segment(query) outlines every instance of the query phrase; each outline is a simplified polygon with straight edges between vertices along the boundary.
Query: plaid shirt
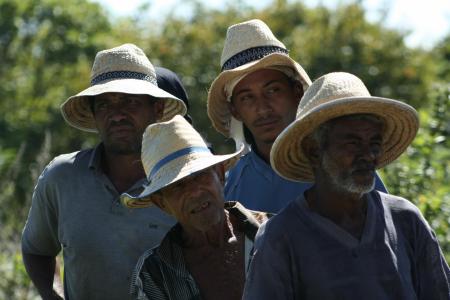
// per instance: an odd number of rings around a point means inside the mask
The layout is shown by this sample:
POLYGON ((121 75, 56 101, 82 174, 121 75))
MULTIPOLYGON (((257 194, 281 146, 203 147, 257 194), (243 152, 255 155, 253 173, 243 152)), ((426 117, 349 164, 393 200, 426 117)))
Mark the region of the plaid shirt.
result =
MULTIPOLYGON (((167 234, 158 247, 148 250, 142 255, 137 264, 132 276, 131 293, 136 299, 141 300, 155 299, 172 300, 188 299, 190 300, 201 299, 200 292, 193 278, 188 269, 183 256, 182 248, 180 245, 182 228, 180 224, 176 224, 167 234)), ((245 237, 245 264, 247 269, 251 251, 253 247, 254 238, 259 227, 267 218, 267 214, 248 210, 240 204, 236 202, 225 202, 225 209, 239 220, 243 225, 245 237)))

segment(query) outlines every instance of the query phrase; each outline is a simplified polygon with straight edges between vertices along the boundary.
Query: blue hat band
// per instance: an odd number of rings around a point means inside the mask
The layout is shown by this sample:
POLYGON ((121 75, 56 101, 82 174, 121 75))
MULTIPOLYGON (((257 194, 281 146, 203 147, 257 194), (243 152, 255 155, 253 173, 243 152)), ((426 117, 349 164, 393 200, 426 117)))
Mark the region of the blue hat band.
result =
POLYGON ((176 159, 182 156, 192 153, 208 152, 211 153, 208 147, 188 147, 176 151, 168 155, 162 159, 157 163, 155 165, 148 176, 148 181, 150 182, 155 173, 160 170, 163 166, 176 159))

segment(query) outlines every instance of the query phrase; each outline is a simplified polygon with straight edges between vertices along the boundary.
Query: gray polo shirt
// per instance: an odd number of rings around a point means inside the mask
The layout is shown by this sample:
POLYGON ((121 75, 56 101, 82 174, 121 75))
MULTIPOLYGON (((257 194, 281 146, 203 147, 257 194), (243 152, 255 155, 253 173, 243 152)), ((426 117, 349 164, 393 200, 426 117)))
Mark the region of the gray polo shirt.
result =
MULTIPOLYGON (((128 209, 120 204, 118 192, 100 168, 101 154, 100 147, 58 156, 48 165, 39 178, 33 195, 32 204, 22 238, 22 248, 25 253, 50 256, 56 256, 62 249, 64 261, 64 282, 66 299, 128 299, 131 273, 138 259, 144 251, 159 244, 167 231, 175 224, 175 220, 156 207, 137 209, 128 209)), ((145 178, 131 188, 127 193, 136 193, 140 190, 145 178)))

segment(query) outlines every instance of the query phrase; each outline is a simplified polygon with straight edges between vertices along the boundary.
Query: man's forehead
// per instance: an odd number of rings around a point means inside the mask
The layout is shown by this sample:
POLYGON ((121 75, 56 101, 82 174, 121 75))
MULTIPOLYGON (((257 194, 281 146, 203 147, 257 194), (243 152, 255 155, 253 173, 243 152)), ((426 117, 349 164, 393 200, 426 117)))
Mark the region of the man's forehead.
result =
POLYGON ((381 133, 383 129, 383 121, 377 117, 373 115, 361 115, 353 116, 349 116, 341 117, 331 121, 330 126, 331 131, 334 131, 334 133, 348 134, 361 132, 365 132, 369 130, 379 133, 381 133))
POLYGON ((142 94, 132 94, 122 93, 112 92, 110 93, 105 93, 95 96, 95 99, 98 100, 110 100, 131 99, 148 99, 152 98, 148 95, 142 94))
MULTIPOLYGON (((175 187, 183 185, 194 179, 201 174, 207 174, 212 172, 213 170, 214 172, 214 166, 212 166, 195 172, 173 183, 165 187, 164 189, 175 188, 175 187)), ((194 182, 190 183, 193 184, 194 182)))
POLYGON ((281 71, 273 69, 267 68, 263 68, 265 69, 260 69, 255 71, 248 74, 239 81, 234 88, 233 93, 237 92, 241 89, 244 89, 249 86, 253 84, 257 84, 264 85, 269 83, 273 81, 283 81, 288 80, 288 76, 281 71))

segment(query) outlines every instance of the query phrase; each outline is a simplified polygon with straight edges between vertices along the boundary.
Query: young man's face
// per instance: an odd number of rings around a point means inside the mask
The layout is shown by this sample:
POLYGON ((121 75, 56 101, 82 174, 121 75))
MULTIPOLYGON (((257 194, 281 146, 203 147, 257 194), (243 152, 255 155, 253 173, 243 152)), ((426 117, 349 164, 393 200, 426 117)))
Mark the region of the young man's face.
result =
POLYGON ((341 119, 333 122, 333 126, 330 129, 327 136, 327 142, 320 156, 320 172, 334 189, 359 194, 367 193, 373 189, 375 182, 375 168, 382 150, 382 124, 368 120, 351 120, 341 119))
POLYGON ((206 232, 213 226, 219 224, 224 218, 224 201, 223 194, 224 172, 223 166, 220 164, 193 174, 161 190, 155 202, 161 209, 174 216, 186 231, 191 232, 206 232))
POLYGON ((142 136, 147 126, 156 122, 162 115, 164 109, 164 105, 163 101, 157 100, 152 100, 150 96, 146 95, 137 95, 118 93, 106 93, 94 97, 93 110, 95 122, 101 138, 107 151, 118 154, 140 154, 142 140, 142 136))
POLYGON ((299 83, 295 83, 280 71, 271 69, 261 69, 248 75, 237 84, 233 91, 230 107, 231 113, 237 120, 242 121, 252 134, 256 143, 272 144, 280 133, 284 129, 295 119, 298 104, 303 94, 302 89, 299 83))

